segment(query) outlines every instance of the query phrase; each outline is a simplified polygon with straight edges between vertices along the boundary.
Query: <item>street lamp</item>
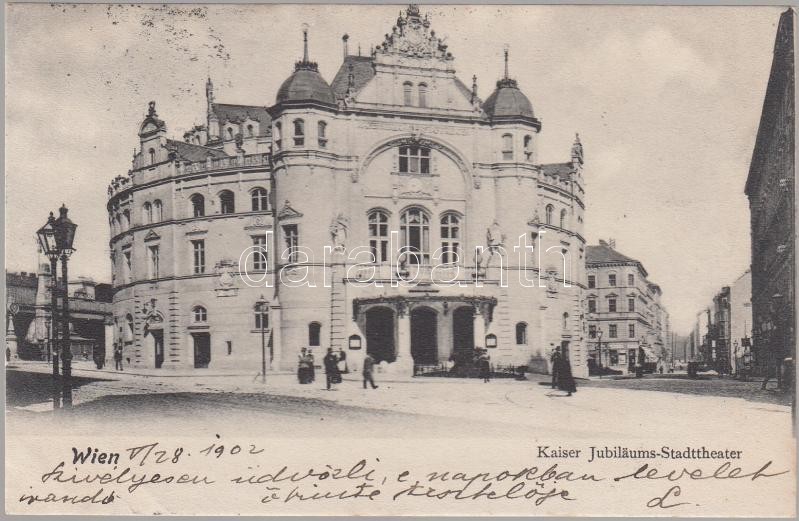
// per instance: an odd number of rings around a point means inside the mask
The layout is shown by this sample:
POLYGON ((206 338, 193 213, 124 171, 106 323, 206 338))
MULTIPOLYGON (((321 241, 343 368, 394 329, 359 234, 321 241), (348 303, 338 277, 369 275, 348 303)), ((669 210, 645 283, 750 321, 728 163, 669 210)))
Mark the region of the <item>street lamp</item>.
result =
POLYGON ((36 232, 42 252, 50 259, 51 290, 51 319, 48 324, 49 335, 50 339, 48 349, 52 351, 53 389, 53 405, 54 409, 60 408, 60 396, 58 387, 59 367, 59 358, 57 350, 58 342, 58 324, 57 317, 58 313, 57 296, 57 262, 59 255, 56 239, 55 216, 50 212, 47 223, 36 232))
POLYGON ((77 226, 67 216, 68 210, 63 203, 59 211, 60 215, 54 222, 56 246, 60 254, 62 273, 63 294, 62 303, 62 373, 63 377, 62 389, 63 408, 72 408, 71 369, 71 362, 70 327, 68 284, 68 258, 74 251, 73 243, 77 226))
POLYGON ((267 306, 268 304, 262 294, 256 304, 256 308, 259 318, 261 336, 262 358, 262 370, 261 374, 262 378, 262 383, 266 383, 266 357, 265 334, 265 316, 267 316, 268 311, 267 306))

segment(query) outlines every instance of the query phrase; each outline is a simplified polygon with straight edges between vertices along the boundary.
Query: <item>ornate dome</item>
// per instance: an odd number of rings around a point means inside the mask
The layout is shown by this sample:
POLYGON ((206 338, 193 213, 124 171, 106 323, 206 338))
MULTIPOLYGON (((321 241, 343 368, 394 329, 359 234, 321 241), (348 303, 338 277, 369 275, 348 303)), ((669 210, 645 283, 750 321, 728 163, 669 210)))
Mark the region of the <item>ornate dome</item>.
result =
POLYGON ((295 68, 295 72, 287 79, 283 83, 279 89, 277 95, 276 104, 292 101, 314 101, 329 104, 336 104, 335 97, 332 89, 322 77, 317 68, 315 63, 307 62, 298 62, 295 68))
POLYGON ((493 118, 500 117, 523 116, 523 117, 534 118, 534 114, 532 104, 522 91, 519 89, 516 80, 505 78, 497 82, 497 89, 483 102, 483 109, 489 117, 493 118))

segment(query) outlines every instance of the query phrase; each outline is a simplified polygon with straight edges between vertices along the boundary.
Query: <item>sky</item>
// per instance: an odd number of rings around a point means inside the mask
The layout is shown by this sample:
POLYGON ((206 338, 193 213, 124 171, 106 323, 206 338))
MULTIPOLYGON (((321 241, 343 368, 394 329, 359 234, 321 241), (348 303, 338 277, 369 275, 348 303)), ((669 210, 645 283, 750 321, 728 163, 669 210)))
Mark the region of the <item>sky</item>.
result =
MULTIPOLYGON (((543 125, 538 148, 541 162, 567 162, 575 132, 579 132, 585 153, 586 205, 585 227, 588 244, 613 237, 619 251, 644 263, 651 280, 659 284, 676 333, 685 334, 716 291, 736 280, 750 264, 749 208, 743 191, 758 125, 781 7, 422 6, 438 36, 446 38, 458 76, 468 85, 476 73, 481 97, 486 99, 503 70, 503 44, 510 46, 510 75, 517 79, 543 125)), ((63 202, 69 207, 71 219, 79 225, 70 274, 110 282, 109 232, 105 205, 109 180, 128 171, 140 124, 152 99, 172 138, 180 139, 189 126, 205 122, 205 77, 212 76, 217 102, 271 106, 278 88, 301 56, 303 21, 310 25, 310 53, 329 82, 342 62, 342 34, 349 33, 351 54, 380 43, 393 25, 402 6, 261 5, 159 6, 7 4, 6 23, 6 269, 32 272, 36 266, 35 232, 63 202)))

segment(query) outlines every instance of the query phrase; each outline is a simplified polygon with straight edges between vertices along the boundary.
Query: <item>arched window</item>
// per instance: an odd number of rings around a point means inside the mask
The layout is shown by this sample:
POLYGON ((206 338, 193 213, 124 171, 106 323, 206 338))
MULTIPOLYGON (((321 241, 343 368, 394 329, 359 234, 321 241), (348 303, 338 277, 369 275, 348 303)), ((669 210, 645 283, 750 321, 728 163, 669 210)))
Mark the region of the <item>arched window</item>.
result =
POLYGON ((388 239, 389 235, 388 228, 388 217, 385 212, 377 210, 370 213, 368 217, 368 232, 371 251, 374 257, 375 263, 384 263, 389 261, 388 252, 388 239))
POLYGON ((533 152, 532 147, 532 136, 526 135, 524 138, 523 143, 525 159, 527 161, 531 161, 533 152))
POLYGON ((193 318, 194 323, 203 323, 207 322, 207 309, 202 306, 195 306, 192 310, 193 318))
POLYGON ((321 324, 318 322, 311 322, 308 326, 308 343, 309 347, 319 347, 321 344, 320 340, 321 334, 321 324))
POLYGON ((551 225, 553 224, 553 218, 554 208, 551 204, 546 206, 546 224, 551 225))
POLYGON ((251 191, 252 211, 267 211, 268 207, 268 194, 266 189, 258 187, 251 191))
POLYGON ((152 205, 153 213, 153 218, 154 222, 161 222, 163 219, 163 213, 162 202, 159 200, 155 200, 152 205))
POLYGON ((150 165, 155 164, 155 150, 152 148, 151 148, 148 150, 149 156, 150 165))
POLYGON ((561 228, 565 229, 566 227, 567 211, 564 209, 562 209, 560 215, 560 228, 561 228))
POLYGON ((421 208, 411 208, 402 213, 400 224, 401 244, 403 253, 410 252, 402 257, 407 263, 417 265, 421 264, 425 265, 429 264, 429 218, 421 208))
POLYGON ((234 140, 234 132, 232 127, 228 127, 227 130, 228 139, 232 140, 233 138, 234 140))
POLYGON ((219 193, 220 209, 220 214, 230 214, 235 213, 235 197, 232 191, 228 190, 225 190, 219 193))
POLYGON ((503 160, 513 160, 513 136, 510 134, 502 134, 502 156, 503 160))
POLYGON ((252 136, 253 138, 254 132, 253 126, 252 124, 248 124, 247 127, 247 136, 251 138, 252 136))
POLYGON ((143 223, 148 224, 152 223, 153 218, 152 207, 151 203, 147 202, 143 205, 142 217, 143 223))
POLYGON ((124 341, 127 342, 134 342, 134 322, 132 314, 127 314, 125 318, 124 341))
POLYGON ((318 121, 318 132, 317 130, 318 137, 318 144, 320 148, 326 148, 327 142, 328 141, 326 133, 327 123, 323 121, 318 121))
POLYGON ((528 343, 527 338, 527 324, 524 322, 520 322, 515 325, 516 337, 516 345, 525 345, 528 343))
POLYGON ((190 200, 192 207, 192 211, 193 217, 201 217, 205 215, 204 198, 201 194, 195 194, 191 196, 190 200))
POLYGON ((128 210, 124 210, 123 213, 124 230, 128 230, 130 228, 131 224, 130 211, 128 210))
POLYGON ((295 146, 304 146, 305 129, 304 124, 304 120, 300 119, 295 119, 293 122, 293 130, 294 132, 293 137, 295 146))
POLYGON ((276 122, 274 126, 273 137, 274 144, 275 146, 275 150, 278 151, 281 149, 282 141, 282 126, 280 122, 276 122))
POLYGON ((568 329, 568 324, 569 314, 568 312, 564 312, 562 316, 562 326, 564 330, 567 329, 568 329))
POLYGON ((413 84, 410 82, 405 82, 403 85, 403 98, 405 106, 412 106, 412 90, 413 84))
POLYGON ((418 107, 427 107, 427 85, 424 83, 420 83, 418 87, 418 107))
POLYGON ((442 252, 442 263, 446 264, 458 262, 460 235, 460 221, 458 216, 452 213, 447 213, 441 218, 440 225, 440 232, 442 252))

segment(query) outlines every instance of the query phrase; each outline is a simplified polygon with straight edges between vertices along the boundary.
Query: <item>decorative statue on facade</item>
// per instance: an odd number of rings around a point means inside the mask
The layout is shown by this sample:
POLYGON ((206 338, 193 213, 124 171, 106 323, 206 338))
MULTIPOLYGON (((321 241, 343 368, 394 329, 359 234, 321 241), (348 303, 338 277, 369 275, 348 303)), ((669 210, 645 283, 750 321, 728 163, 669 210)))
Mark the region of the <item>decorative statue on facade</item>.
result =
POLYGON ((349 225, 349 219, 340 212, 331 222, 329 229, 332 243, 334 251, 345 251, 347 236, 349 225))

